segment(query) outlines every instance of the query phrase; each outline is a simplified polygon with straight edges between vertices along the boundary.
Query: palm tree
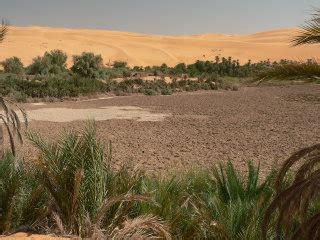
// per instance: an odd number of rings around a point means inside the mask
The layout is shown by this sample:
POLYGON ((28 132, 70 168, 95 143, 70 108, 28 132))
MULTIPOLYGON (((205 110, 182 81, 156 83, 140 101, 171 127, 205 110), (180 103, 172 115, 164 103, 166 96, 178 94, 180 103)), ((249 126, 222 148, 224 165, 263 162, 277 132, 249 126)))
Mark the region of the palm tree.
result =
MULTIPOLYGON (((1 96, 0 97, 0 109, 4 110, 0 113, 0 118, 2 121, 8 133, 10 142, 11 150, 12 154, 14 155, 16 154, 15 143, 15 136, 18 140, 18 141, 22 143, 21 127, 21 123, 19 118, 17 114, 14 109, 15 108, 16 108, 21 112, 24 119, 25 126, 27 126, 27 123, 28 125, 26 112, 16 104, 8 100, 1 96)), ((2 19, 2 23, 0 29, 0 43, 3 41, 8 31, 8 27, 2 19)), ((3 138, 3 129, 1 125, 0 130, 0 159, 2 159, 4 155, 3 138)))
MULTIPOLYGON (((267 69, 259 74, 259 79, 262 80, 274 78, 281 80, 281 79, 285 79, 300 78, 312 80, 312 81, 320 79, 320 65, 315 61, 309 61, 305 63, 295 62, 283 64, 278 64, 267 69)), ((320 8, 314 9, 310 19, 302 26, 300 31, 298 35, 292 39, 291 43, 293 47, 304 45, 315 44, 320 44, 320 8)))

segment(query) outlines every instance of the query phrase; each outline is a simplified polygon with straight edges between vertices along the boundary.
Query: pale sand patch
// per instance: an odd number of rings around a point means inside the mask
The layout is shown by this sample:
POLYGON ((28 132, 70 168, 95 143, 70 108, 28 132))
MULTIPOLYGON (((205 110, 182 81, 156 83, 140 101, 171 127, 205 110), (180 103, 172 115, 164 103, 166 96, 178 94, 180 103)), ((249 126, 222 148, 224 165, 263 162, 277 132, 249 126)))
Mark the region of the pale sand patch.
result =
POLYGON ((165 119, 169 114, 156 113, 152 113, 147 109, 131 106, 106 106, 108 107, 95 108, 83 109, 61 108, 44 108, 33 110, 27 111, 28 117, 28 121, 39 121, 62 122, 68 122, 80 120, 90 120, 101 121, 115 119, 124 119, 140 121, 161 121, 165 119))
POLYGON ((97 98, 89 99, 79 100, 79 102, 87 102, 101 100, 105 100, 115 98, 113 97, 101 97, 97 98))
POLYGON ((31 103, 31 105, 37 106, 41 106, 46 105, 46 104, 42 102, 37 102, 39 103, 31 103))

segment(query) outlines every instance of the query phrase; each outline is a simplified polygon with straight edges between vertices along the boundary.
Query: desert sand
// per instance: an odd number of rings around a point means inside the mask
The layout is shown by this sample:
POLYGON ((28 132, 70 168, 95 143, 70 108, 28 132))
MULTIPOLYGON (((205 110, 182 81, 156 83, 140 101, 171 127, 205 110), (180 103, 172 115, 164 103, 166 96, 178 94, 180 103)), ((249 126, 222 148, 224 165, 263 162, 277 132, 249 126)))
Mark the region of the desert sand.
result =
POLYGON ((136 65, 141 66, 167 64, 171 66, 181 62, 192 63, 197 60, 213 60, 216 55, 227 57, 231 56, 239 60, 243 63, 250 59, 255 62, 261 60, 278 60, 284 58, 295 60, 302 60, 315 57, 320 55, 320 49, 318 45, 290 48, 290 40, 297 33, 297 29, 283 29, 257 33, 248 35, 205 34, 201 35, 179 36, 164 36, 102 30, 70 29, 39 27, 15 27, 11 26, 8 36, 0 46, 0 61, 12 56, 16 56, 21 58, 24 64, 30 64, 33 58, 47 51, 54 49, 60 49, 66 52, 69 56, 68 65, 72 63, 72 55, 79 54, 85 51, 90 51, 102 55, 106 65, 116 60, 126 61, 132 66, 136 65))

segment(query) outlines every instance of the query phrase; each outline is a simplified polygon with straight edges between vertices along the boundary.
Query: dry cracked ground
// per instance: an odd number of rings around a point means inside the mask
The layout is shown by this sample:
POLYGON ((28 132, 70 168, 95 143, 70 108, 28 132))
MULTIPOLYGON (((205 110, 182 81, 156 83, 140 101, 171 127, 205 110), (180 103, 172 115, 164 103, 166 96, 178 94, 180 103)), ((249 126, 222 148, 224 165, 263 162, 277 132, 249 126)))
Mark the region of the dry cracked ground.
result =
MULTIPOLYGON (((171 171, 177 171, 200 167, 207 169, 214 164, 231 160, 239 169, 245 169, 247 161, 251 160, 260 165, 263 172, 267 171, 275 164, 279 164, 292 153, 300 148, 320 142, 320 85, 294 85, 296 86, 268 87, 245 87, 237 91, 206 91, 176 94, 171 96, 143 96, 137 95, 118 97, 106 97, 82 101, 70 101, 40 104, 24 104, 23 107, 27 109, 31 119, 30 128, 39 132, 48 139, 54 140, 66 130, 74 129, 79 130, 85 126, 86 119, 95 118, 97 122, 98 135, 105 143, 112 142, 113 164, 118 165, 127 162, 137 165, 151 174, 162 174, 171 171)), ((21 152, 35 154, 27 141, 22 147, 21 152)))

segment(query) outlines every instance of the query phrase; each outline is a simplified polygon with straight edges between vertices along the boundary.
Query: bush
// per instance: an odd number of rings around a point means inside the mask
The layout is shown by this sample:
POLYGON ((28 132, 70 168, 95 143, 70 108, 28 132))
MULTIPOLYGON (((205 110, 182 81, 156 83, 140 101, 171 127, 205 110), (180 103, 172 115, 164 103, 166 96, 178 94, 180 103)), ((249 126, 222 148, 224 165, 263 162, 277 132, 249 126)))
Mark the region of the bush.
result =
POLYGON ((5 73, 22 74, 24 73, 24 67, 20 59, 16 57, 11 57, 13 58, 9 58, 2 62, 1 65, 3 66, 4 70, 5 73))
POLYGON ((103 60, 101 56, 102 55, 94 55, 93 53, 85 52, 80 55, 77 55, 73 56, 73 65, 71 68, 72 71, 77 74, 83 77, 90 78, 98 78, 103 76, 103 60))
POLYGON ((24 92, 14 91, 11 96, 12 97, 18 102, 25 102, 23 103, 27 102, 27 97, 28 97, 24 92))
POLYGON ((173 91, 169 88, 165 88, 161 90, 161 94, 164 95, 172 95, 173 91))
POLYGON ((50 52, 46 52, 43 57, 37 57, 33 59, 33 63, 29 66, 28 67, 28 73, 32 75, 41 74, 39 75, 58 74, 67 71, 66 67, 67 55, 63 52, 60 50, 53 50, 50 52))
POLYGON ((127 62, 121 61, 115 61, 113 64, 113 68, 127 68, 127 62))
POLYGON ((145 89, 144 92, 145 95, 150 96, 158 95, 158 92, 153 89, 145 89))
POLYGON ((0 79, 0 94, 5 96, 10 95, 19 100, 23 102, 26 97, 41 98, 50 97, 54 98, 75 97, 81 94, 89 94, 93 93, 110 91, 111 89, 110 85, 98 80, 94 79, 90 79, 78 77, 72 77, 67 74, 60 74, 58 75, 47 76, 45 77, 41 76, 35 77, 32 81, 24 80, 21 76, 17 75, 8 75, 0 79))

